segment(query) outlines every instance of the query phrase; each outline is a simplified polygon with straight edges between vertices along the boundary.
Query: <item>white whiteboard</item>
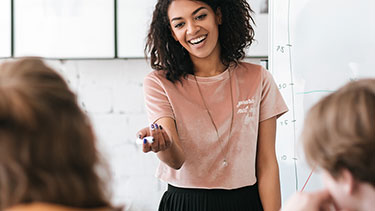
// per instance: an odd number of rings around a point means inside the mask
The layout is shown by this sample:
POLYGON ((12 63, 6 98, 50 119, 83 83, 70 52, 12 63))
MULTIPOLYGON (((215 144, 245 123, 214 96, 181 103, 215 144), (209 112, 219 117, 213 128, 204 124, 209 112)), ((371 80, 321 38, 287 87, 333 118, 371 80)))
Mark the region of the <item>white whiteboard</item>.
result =
POLYGON ((15 33, 14 37, 15 41, 15 56, 40 56, 50 58, 114 58, 114 1, 104 0, 66 0, 62 1, 44 0, 14 0, 14 4, 15 12, 14 17, 15 33))
POLYGON ((11 55, 11 0, 0 0, 0 51, 0 58, 5 57, 10 57, 11 55))
POLYGON ((144 58, 144 49, 146 41, 147 34, 152 18, 152 13, 157 0, 140 0, 136 1, 122 0, 118 0, 117 7, 117 19, 118 17, 117 25, 118 33, 117 31, 118 41, 118 57, 125 58, 144 58))
MULTIPOLYGON (((301 190, 311 171, 304 161, 304 157, 299 140, 305 114, 310 107, 322 97, 330 93, 351 80, 366 77, 375 77, 375 1, 361 0, 329 0, 270 0, 271 27, 270 58, 270 69, 288 106, 290 111, 278 120, 277 143, 277 153, 280 169, 282 197, 284 202, 295 190, 301 190)), ((306 186, 305 191, 312 190, 322 187, 319 174, 315 171, 306 186)))

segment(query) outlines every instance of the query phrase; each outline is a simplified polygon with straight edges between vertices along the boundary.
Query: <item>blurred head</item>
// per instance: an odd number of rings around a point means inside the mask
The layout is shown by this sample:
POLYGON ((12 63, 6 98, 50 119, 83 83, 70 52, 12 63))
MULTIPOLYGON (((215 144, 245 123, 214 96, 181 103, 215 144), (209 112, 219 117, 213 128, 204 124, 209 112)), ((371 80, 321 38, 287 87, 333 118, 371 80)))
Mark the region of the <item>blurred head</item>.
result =
POLYGON ((54 203, 69 206, 88 208, 109 206, 103 182, 97 175, 96 170, 99 160, 92 128, 86 115, 81 110, 77 104, 76 95, 71 91, 61 76, 38 59, 34 58, 28 58, 4 63, 0 66, 0 209, 23 203, 38 202, 54 203))
POLYGON ((318 166, 322 168, 326 186, 330 191, 338 205, 344 208, 350 206, 351 201, 345 197, 345 183, 350 185, 351 181, 367 184, 375 188, 375 116, 375 79, 363 79, 361 80, 349 83, 335 92, 325 97, 312 107, 305 120, 304 128, 302 133, 304 150, 308 163, 312 166, 318 166))
POLYGON ((158 0, 154 12, 147 39, 145 51, 150 53, 152 68, 158 70, 165 70, 167 79, 173 82, 180 79, 188 74, 193 74, 194 70, 191 57, 204 58, 217 50, 223 64, 227 65, 232 62, 237 62, 245 56, 244 49, 252 43, 254 35, 253 24, 253 20, 251 16, 252 11, 246 0, 204 0, 200 1, 188 0, 158 0), (206 47, 202 48, 203 44, 206 47))

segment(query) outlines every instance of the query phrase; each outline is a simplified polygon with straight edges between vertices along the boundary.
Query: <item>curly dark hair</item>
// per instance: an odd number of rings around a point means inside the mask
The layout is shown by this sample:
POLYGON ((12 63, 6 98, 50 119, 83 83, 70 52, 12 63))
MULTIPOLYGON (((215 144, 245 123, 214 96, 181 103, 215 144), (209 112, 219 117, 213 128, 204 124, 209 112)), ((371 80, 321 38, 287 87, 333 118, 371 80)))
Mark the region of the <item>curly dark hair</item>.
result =
MULTIPOLYGON (((188 74, 194 74, 193 65, 188 52, 180 43, 173 38, 170 25, 167 11, 170 4, 173 0, 158 0, 153 13, 153 17, 148 34, 145 49, 145 54, 150 53, 151 61, 151 67, 156 70, 162 70, 166 71, 166 78, 172 82, 179 81, 188 74)), ((254 30, 252 24, 256 25, 251 15, 253 12, 246 0, 199 0, 209 5, 215 12, 219 8, 222 14, 222 24, 219 25, 219 41, 221 48, 221 60, 225 66, 232 62, 236 63, 245 56, 244 49, 252 44, 254 37, 254 30)))

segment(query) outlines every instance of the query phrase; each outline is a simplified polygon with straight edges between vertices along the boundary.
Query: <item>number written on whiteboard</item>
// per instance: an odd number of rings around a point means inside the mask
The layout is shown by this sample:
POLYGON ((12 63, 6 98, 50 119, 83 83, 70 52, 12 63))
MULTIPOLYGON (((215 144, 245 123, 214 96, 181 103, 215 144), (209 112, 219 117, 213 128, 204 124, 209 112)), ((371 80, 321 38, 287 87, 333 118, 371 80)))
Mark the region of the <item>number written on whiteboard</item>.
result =
POLYGON ((287 126, 291 124, 293 124, 297 121, 295 120, 280 120, 279 122, 281 127, 282 126, 287 126))
POLYGON ((287 84, 286 83, 282 83, 278 85, 279 90, 280 89, 283 89, 287 87, 287 84))
POLYGON ((284 53, 285 49, 284 51, 285 46, 278 45, 276 48, 276 51, 279 52, 284 53))
POLYGON ((281 120, 280 123, 281 126, 287 126, 288 124, 288 120, 281 120))

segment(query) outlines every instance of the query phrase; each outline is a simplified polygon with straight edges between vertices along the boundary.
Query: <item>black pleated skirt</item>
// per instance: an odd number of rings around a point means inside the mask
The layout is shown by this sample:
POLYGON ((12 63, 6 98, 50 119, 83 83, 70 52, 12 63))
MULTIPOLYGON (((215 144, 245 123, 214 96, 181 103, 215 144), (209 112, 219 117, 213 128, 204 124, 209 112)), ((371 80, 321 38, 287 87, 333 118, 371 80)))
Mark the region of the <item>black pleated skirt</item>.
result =
POLYGON ((159 211, 261 211, 263 210, 259 195, 257 184, 236 189, 229 190, 223 189, 205 189, 183 188, 173 186, 169 184, 168 189, 164 194, 159 205, 159 211))

